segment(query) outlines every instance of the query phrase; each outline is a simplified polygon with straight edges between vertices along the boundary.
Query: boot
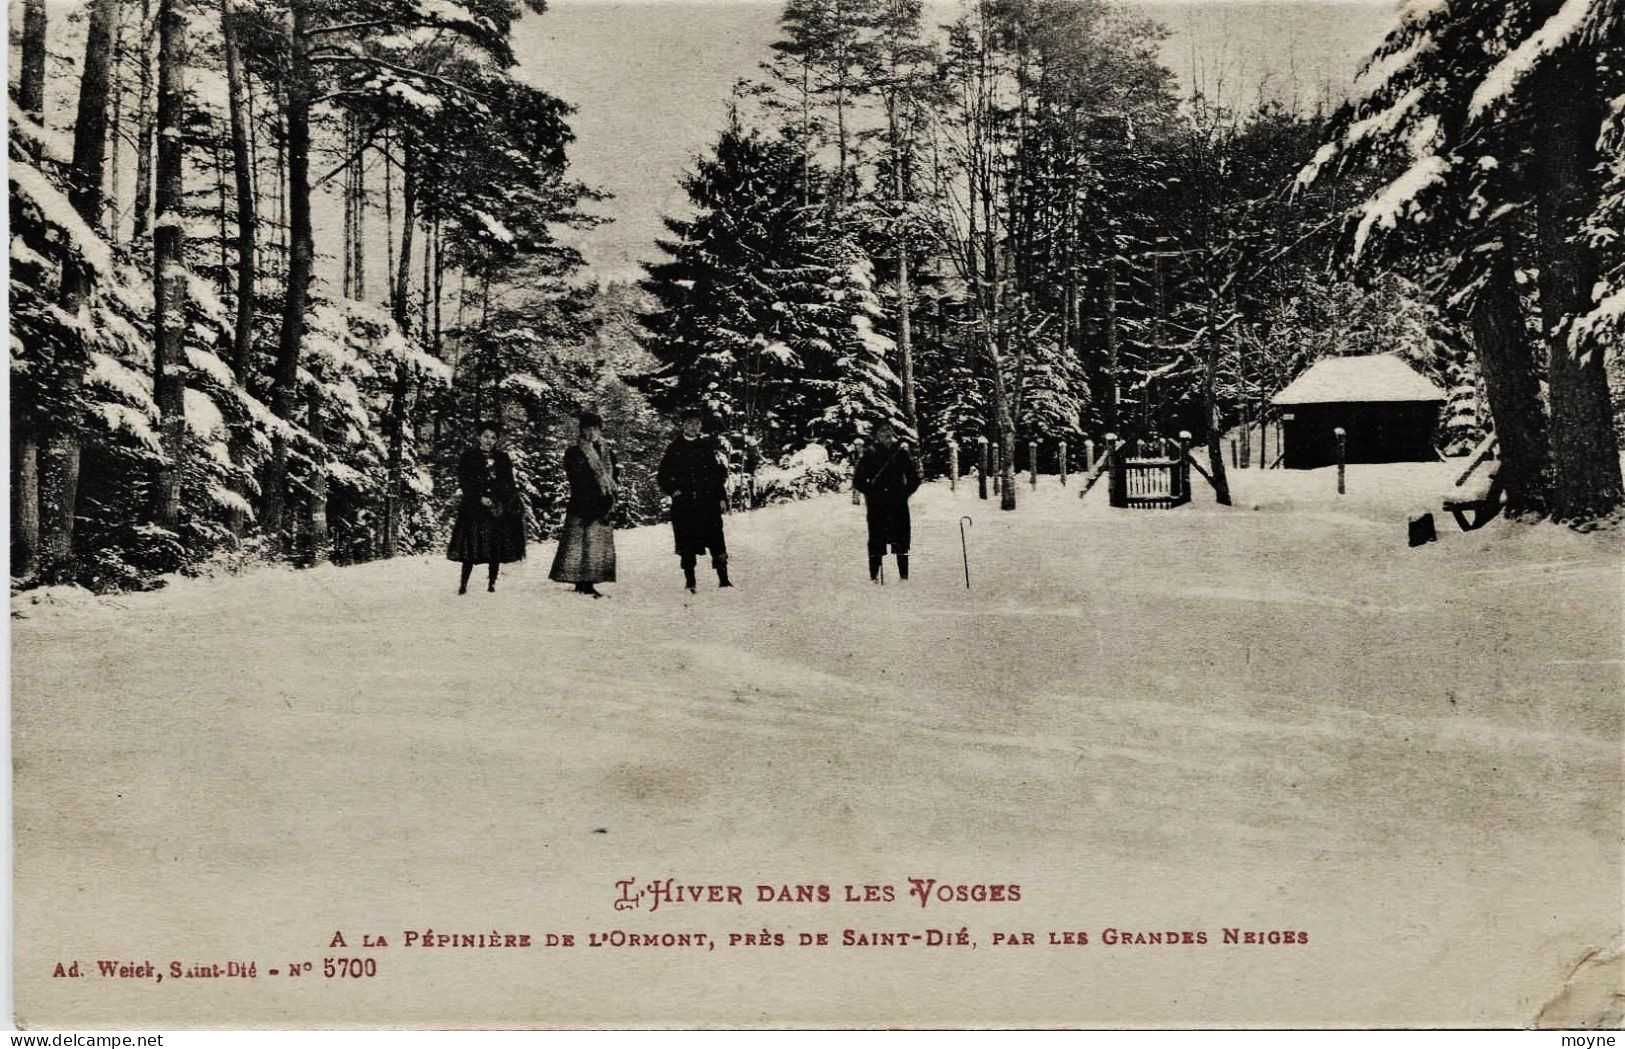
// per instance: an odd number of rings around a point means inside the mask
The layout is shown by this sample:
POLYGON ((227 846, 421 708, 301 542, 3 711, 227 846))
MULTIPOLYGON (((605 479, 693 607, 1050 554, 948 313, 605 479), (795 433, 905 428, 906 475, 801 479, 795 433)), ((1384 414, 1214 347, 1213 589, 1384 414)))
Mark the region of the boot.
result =
POLYGON ((470 562, 464 562, 461 567, 459 588, 457 592, 459 595, 466 594, 468 582, 471 576, 474 565, 470 562))
POLYGON ((694 566, 686 564, 683 568, 685 583, 685 588, 688 592, 692 593, 696 592, 697 585, 694 566))
POLYGON ((882 557, 873 555, 869 555, 869 576, 872 582, 879 583, 879 575, 882 564, 882 557))
POLYGON ((900 581, 906 581, 909 577, 909 556, 905 553, 898 553, 896 557, 898 576, 900 581))
POLYGON ((729 578, 727 563, 716 564, 715 569, 718 579, 718 584, 719 588, 731 588, 733 585, 729 578))
POLYGON ((499 573, 499 563, 493 562, 489 565, 488 574, 488 592, 494 593, 499 573))

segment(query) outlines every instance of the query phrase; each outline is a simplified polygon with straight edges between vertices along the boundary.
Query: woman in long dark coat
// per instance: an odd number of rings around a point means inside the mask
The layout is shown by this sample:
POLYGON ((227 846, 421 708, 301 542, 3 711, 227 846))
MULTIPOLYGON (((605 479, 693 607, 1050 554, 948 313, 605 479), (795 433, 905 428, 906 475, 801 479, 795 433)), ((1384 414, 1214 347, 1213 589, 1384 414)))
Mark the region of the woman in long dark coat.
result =
POLYGON ((447 554, 448 559, 462 564, 458 594, 465 594, 474 566, 481 563, 488 564, 488 592, 494 592, 500 564, 523 560, 525 542, 523 513, 511 460, 497 445, 499 434, 496 424, 488 422, 480 425, 476 447, 468 449, 459 459, 458 476, 461 498, 447 554))
POLYGON ((616 503, 617 487, 613 454, 603 443, 601 436, 602 418, 589 410, 579 416, 579 439, 565 451, 564 465, 570 491, 560 543, 550 573, 551 580, 573 583, 575 592, 597 598, 606 596, 596 589, 595 583, 615 581, 616 569, 613 530, 608 518, 616 503))
POLYGON ((698 556, 709 552, 721 588, 731 587, 723 522, 727 473, 715 441, 701 435, 703 420, 699 409, 687 409, 681 414, 681 434, 668 446, 656 474, 660 489, 671 498, 671 516, 676 550, 684 575, 686 589, 693 593, 696 588, 695 570, 698 556))

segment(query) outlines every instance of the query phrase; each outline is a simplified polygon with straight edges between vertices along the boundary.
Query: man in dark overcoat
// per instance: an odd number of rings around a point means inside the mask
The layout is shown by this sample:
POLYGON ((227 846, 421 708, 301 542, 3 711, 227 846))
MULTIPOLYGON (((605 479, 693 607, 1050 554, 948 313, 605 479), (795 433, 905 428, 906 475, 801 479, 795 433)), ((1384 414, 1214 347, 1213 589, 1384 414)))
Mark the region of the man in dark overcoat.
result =
POLYGON ((911 536, 911 521, 907 499, 921 486, 919 470, 908 448, 900 441, 891 420, 881 419, 873 428, 873 443, 861 454, 854 473, 854 488, 864 496, 868 529, 868 562, 871 581, 878 581, 881 566, 888 547, 896 557, 898 575, 903 581, 909 578, 908 558, 911 536))
POLYGON ((719 587, 731 587, 723 525, 723 514, 727 501, 726 485, 727 473, 720 449, 715 440, 702 434, 703 414, 697 407, 683 410, 680 418, 681 434, 667 447, 657 473, 657 482, 661 490, 671 498, 671 516, 676 548, 684 574, 686 588, 692 593, 696 588, 695 571, 698 555, 708 552, 717 575, 719 587))

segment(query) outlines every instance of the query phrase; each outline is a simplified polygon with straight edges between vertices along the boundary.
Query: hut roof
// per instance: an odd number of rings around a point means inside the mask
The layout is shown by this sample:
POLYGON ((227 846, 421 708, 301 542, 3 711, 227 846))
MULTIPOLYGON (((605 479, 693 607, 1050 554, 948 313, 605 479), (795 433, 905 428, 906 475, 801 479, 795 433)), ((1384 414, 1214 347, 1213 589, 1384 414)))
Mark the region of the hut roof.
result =
POLYGON ((1351 402, 1443 402, 1446 398, 1442 390, 1397 356, 1382 354, 1366 356, 1324 358, 1314 364, 1274 397, 1272 403, 1279 406, 1351 402))

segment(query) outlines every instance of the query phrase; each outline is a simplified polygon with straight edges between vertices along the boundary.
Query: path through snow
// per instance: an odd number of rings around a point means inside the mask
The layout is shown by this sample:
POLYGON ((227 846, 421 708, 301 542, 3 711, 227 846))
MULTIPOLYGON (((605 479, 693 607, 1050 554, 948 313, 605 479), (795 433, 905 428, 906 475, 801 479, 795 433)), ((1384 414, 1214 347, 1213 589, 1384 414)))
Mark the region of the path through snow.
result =
POLYGON ((664 526, 619 534, 622 579, 595 603, 544 580, 551 544, 504 574, 497 594, 454 595, 455 566, 435 558, 184 582, 162 592, 62 605, 13 604, 18 1019, 30 1025, 452 1024, 1263 1025, 1518 1025, 1532 1022, 1585 952, 1619 936, 1622 895, 1621 545, 1617 537, 1499 523, 1408 550, 1404 513, 1436 504, 1458 464, 1351 468, 1349 496, 1338 498, 1330 472, 1233 474, 1239 507, 1122 512, 1044 477, 1013 514, 937 483, 917 496, 915 579, 875 588, 864 580, 862 512, 843 495, 728 518, 737 590, 684 594, 664 526), (319 959, 333 931, 387 933, 429 926, 444 931, 746 930, 971 929, 977 949, 871 948, 479 952, 385 950, 377 980, 187 984, 50 979, 58 959, 319 959), (747 904, 616 913, 616 880, 667 877, 747 886, 747 904), (1306 947, 1107 947, 1106 929, 1309 931, 1306 947), (755 904, 755 884, 897 885, 899 902, 872 906, 755 904), (901 898, 907 876, 1022 885, 1019 904, 918 904, 901 898), (964 586, 956 521, 970 513, 971 591, 964 586), (992 932, 1037 930, 1038 947, 993 947, 992 932), (1049 930, 1088 930, 1088 948, 1046 947, 1049 930))

